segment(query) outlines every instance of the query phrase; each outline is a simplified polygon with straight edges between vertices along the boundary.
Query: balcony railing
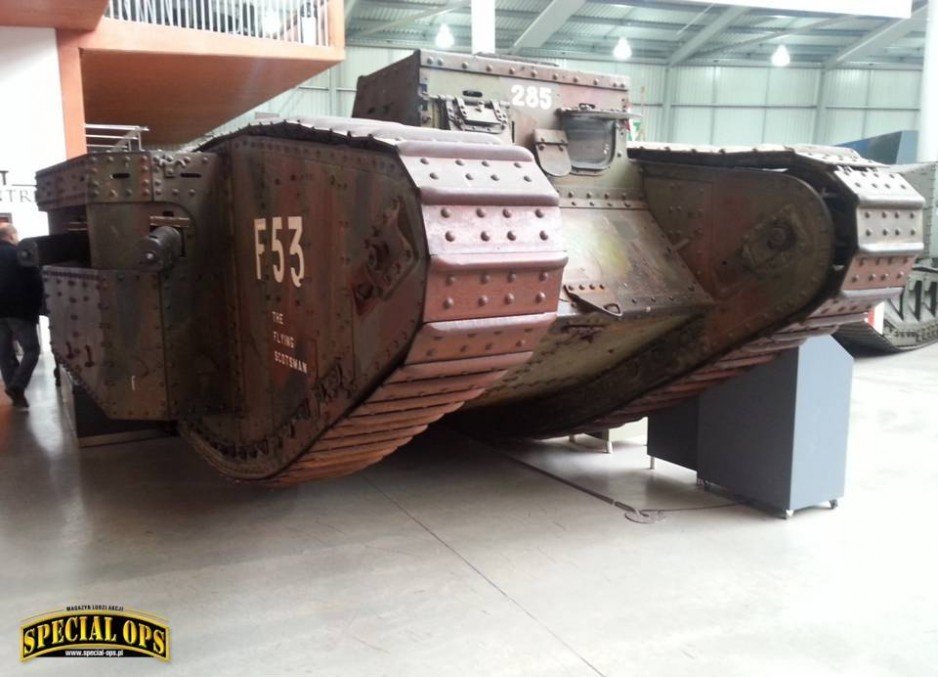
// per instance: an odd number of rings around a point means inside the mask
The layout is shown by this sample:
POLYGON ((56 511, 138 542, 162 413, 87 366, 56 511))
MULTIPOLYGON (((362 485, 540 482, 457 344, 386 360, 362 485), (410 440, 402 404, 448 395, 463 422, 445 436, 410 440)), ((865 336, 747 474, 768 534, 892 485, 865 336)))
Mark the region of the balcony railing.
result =
POLYGON ((105 16, 117 20, 193 29, 312 45, 330 46, 329 15, 330 0, 109 0, 105 16))
POLYGON ((89 152, 109 152, 143 150, 142 133, 150 130, 146 126, 132 125, 85 124, 86 145, 89 152))

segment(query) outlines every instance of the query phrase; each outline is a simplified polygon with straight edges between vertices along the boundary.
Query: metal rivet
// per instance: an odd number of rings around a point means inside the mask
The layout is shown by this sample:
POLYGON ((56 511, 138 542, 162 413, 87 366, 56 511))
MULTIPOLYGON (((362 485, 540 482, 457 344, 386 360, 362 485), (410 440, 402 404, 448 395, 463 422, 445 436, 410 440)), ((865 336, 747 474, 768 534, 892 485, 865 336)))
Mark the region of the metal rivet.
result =
POLYGON ((489 300, 487 296, 483 295, 481 296, 480 296, 478 300, 478 305, 480 306, 486 306, 489 300))
POLYGON ((454 305, 454 301, 451 297, 447 297, 444 301, 443 303, 443 307, 447 309, 452 308, 454 305))
POLYGON ((490 234, 486 231, 482 231, 481 234, 481 239, 484 241, 489 241, 490 239, 490 234))
POLYGON ((447 231, 445 234, 445 238, 446 240, 451 242, 455 240, 455 235, 456 234, 451 231, 447 231))
POLYGON ((447 218, 451 216, 451 210, 445 207, 441 209, 441 214, 443 217, 447 217, 447 218))
POLYGON ((542 218, 545 214, 544 210, 539 208, 535 210, 535 214, 538 218, 542 218))
POLYGON ((512 231, 508 231, 507 234, 508 239, 512 241, 516 240, 516 234, 512 231))
POLYGON ((511 304, 513 303, 515 298, 513 294, 511 293, 507 293, 504 298, 505 304, 511 304))
POLYGON ((539 235, 542 240, 546 240, 550 238, 547 232, 542 230, 539 235))
POLYGON ((535 297, 535 301, 536 303, 540 303, 544 301, 546 299, 546 295, 542 292, 538 292, 535 297))

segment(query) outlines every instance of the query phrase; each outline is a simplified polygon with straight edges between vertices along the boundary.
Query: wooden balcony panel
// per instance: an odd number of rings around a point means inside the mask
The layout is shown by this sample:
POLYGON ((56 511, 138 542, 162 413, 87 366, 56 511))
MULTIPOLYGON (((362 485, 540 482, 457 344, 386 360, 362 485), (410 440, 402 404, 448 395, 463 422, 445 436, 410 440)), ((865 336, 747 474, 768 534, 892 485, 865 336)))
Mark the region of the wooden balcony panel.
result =
POLYGON ((100 22, 108 0, 0 0, 0 25, 5 26, 49 27, 66 29, 91 30, 100 22))
POLYGON ((344 58, 344 34, 333 25, 332 46, 316 46, 188 29, 118 21, 104 18, 93 33, 72 33, 67 43, 79 50, 80 56, 85 122, 92 123, 147 125, 152 130, 143 137, 147 147, 187 142, 334 65, 344 58))

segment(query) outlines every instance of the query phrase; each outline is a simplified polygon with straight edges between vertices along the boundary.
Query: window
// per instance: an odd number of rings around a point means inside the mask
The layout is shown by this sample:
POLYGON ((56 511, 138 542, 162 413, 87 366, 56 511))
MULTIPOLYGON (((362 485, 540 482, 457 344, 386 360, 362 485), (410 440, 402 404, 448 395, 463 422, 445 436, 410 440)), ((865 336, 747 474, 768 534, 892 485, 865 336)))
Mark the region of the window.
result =
POLYGON ((606 169, 611 163, 615 153, 618 120, 582 115, 564 115, 564 128, 568 141, 568 152, 574 170, 597 171, 606 169))

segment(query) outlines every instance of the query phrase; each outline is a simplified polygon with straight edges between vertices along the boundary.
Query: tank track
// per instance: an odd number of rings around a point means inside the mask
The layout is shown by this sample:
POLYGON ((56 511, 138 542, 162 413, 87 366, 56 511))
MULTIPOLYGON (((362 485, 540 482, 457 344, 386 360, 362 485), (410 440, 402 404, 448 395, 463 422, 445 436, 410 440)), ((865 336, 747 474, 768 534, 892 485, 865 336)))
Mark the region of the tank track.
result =
POLYGON ((897 353, 916 349, 938 342, 938 273, 933 259, 922 259, 915 266, 899 299, 885 303, 882 334, 865 321, 843 325, 834 336, 849 349, 857 348, 878 353, 897 353))
MULTIPOLYGON (((267 440, 275 447, 297 449, 289 463, 264 477, 237 477, 242 480, 282 486, 351 473, 379 461, 444 416, 480 394, 512 368, 530 358, 532 348, 555 319, 561 278, 567 255, 560 240, 558 195, 540 174, 529 151, 496 142, 486 135, 446 132, 371 121, 321 118, 253 125, 236 133, 294 139, 369 150, 400 163, 413 184, 420 203, 430 257, 420 322, 408 343, 387 348, 407 351, 402 361, 383 376, 369 394, 318 434, 302 408, 267 440), (466 170, 486 172, 472 177, 466 170)), ((249 457, 258 450, 226 448, 193 419, 181 422, 181 433, 214 465, 218 466, 220 453, 229 464, 233 456, 249 457)))
POLYGON ((899 294, 922 248, 921 231, 922 200, 901 176, 887 167, 863 159, 853 153, 832 153, 830 149, 817 149, 812 147, 743 149, 697 148, 693 150, 667 146, 650 145, 633 153, 638 159, 707 164, 717 166, 745 166, 787 169, 809 182, 826 197, 835 187, 849 192, 855 208, 852 213, 835 215, 835 224, 841 239, 852 251, 847 260, 835 266, 825 293, 808 308, 792 316, 775 331, 758 337, 700 365, 672 381, 651 389, 624 407, 570 430, 557 431, 564 434, 614 427, 640 419, 655 411, 673 406, 755 366, 769 362, 786 350, 796 347, 812 336, 828 335, 860 321, 873 306, 899 294), (822 172, 834 181, 823 181, 822 172))

